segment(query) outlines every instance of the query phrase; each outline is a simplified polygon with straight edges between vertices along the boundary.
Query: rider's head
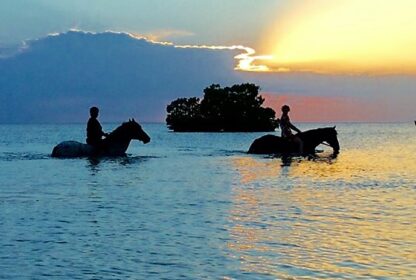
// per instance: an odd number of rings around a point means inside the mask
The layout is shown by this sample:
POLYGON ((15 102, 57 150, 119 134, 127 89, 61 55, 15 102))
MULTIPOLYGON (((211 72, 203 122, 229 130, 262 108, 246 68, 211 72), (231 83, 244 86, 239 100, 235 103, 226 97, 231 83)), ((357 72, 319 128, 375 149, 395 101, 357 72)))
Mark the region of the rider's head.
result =
POLYGON ((281 108, 282 112, 284 113, 288 113, 290 111, 290 107, 287 105, 283 105, 281 108))
POLYGON ((94 106, 95 107, 91 107, 90 110, 90 116, 96 118, 97 118, 99 113, 99 109, 98 108, 94 106))

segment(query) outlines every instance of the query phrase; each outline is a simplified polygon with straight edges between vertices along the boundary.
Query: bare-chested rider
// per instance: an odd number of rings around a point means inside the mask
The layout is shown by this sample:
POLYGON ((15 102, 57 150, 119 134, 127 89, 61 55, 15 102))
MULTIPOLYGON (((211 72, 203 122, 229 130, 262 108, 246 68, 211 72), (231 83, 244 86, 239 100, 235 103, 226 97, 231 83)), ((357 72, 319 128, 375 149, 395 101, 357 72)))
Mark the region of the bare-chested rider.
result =
POLYGON ((303 154, 303 141, 297 136, 292 133, 292 129, 293 130, 299 133, 302 131, 298 129, 298 128, 291 123, 290 118, 288 114, 290 111, 290 107, 287 105, 283 105, 281 109, 282 110, 282 114, 280 118, 280 122, 279 122, 281 130, 281 135, 283 138, 287 138, 289 141, 293 141, 297 145, 299 149, 299 153, 303 154))

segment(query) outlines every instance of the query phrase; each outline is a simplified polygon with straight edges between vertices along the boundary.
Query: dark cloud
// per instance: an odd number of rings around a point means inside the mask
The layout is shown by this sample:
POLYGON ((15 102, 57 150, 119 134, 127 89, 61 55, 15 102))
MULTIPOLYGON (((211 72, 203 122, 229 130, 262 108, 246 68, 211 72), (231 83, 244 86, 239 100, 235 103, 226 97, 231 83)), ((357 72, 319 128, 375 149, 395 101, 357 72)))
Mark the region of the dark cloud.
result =
POLYGON ((27 49, 18 55, 0 60, 0 95, 2 99, 0 106, 0 122, 27 122, 84 121, 88 107, 95 103, 103 109, 103 120, 121 120, 134 116, 150 121, 163 121, 166 104, 179 96, 189 96, 202 95, 202 89, 212 83, 229 83, 239 81, 233 72, 235 52, 204 49, 182 49, 167 45, 154 44, 142 39, 136 39, 126 34, 108 33, 95 34, 80 32, 70 32, 63 34, 29 42, 27 49))

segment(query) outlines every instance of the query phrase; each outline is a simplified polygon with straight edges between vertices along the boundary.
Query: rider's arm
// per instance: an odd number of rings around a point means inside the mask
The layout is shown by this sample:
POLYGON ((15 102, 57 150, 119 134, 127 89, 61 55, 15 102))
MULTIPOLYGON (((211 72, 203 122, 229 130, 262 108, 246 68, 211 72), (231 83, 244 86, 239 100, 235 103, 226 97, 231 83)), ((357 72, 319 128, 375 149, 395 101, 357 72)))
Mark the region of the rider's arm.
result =
POLYGON ((97 121, 97 128, 99 129, 100 133, 100 137, 105 136, 105 137, 108 136, 108 133, 105 133, 102 128, 101 124, 97 121))
POLYGON ((289 123, 289 127, 299 133, 302 131, 296 127, 290 122, 289 123))

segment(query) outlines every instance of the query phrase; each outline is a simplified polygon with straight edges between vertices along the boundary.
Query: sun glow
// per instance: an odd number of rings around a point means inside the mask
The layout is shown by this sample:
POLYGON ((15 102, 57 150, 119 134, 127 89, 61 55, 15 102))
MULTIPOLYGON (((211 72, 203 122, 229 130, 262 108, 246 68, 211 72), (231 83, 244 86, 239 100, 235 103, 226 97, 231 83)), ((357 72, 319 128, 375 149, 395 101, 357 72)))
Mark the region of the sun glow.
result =
POLYGON ((394 74, 399 73, 412 74, 416 73, 416 1, 410 0, 387 1, 369 0, 340 0, 336 1, 316 0, 304 0, 291 7, 285 17, 279 19, 268 33, 267 38, 264 43, 266 52, 273 54, 273 59, 266 64, 272 71, 305 71, 325 73, 380 74, 394 74))
POLYGON ((264 64, 260 64, 259 61, 270 61, 273 57, 270 55, 256 55, 256 51, 252 48, 241 45, 226 46, 204 45, 177 45, 171 42, 157 41, 149 37, 138 34, 130 33, 126 33, 130 36, 136 39, 143 39, 154 44, 172 46, 176 48, 188 49, 200 49, 223 50, 234 50, 243 52, 233 57, 236 59, 237 63, 235 70, 247 71, 254 72, 266 72, 271 70, 264 64))

